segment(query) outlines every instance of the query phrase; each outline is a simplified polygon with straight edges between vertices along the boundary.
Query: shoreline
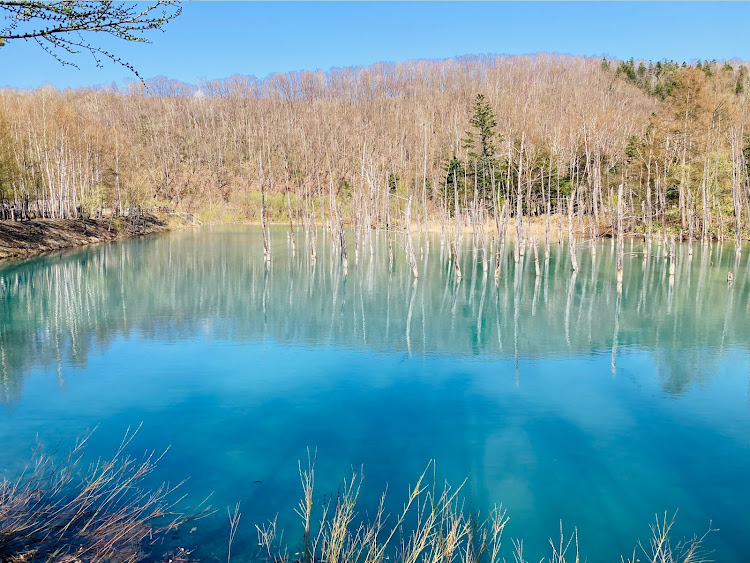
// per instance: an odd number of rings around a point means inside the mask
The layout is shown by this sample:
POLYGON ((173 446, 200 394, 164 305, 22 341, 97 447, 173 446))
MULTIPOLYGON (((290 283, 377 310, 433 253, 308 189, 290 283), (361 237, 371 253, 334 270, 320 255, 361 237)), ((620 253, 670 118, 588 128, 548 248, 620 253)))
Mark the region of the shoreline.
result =
POLYGON ((0 221, 0 264, 15 260, 21 260, 35 257, 52 252, 83 247, 95 244, 131 239, 175 230, 189 225, 188 221, 176 216, 145 213, 136 231, 131 231, 129 223, 125 217, 113 220, 109 218, 97 219, 35 219, 24 221, 0 221))
MULTIPOLYGON (((204 224, 191 214, 185 213, 163 214, 145 213, 140 220, 140 224, 135 232, 131 232, 128 217, 93 219, 35 219, 23 221, 0 220, 0 264, 13 260, 22 260, 53 252, 78 248, 91 245, 138 238, 204 224)), ((525 227, 538 244, 545 244, 545 224, 542 216, 532 218, 529 226, 525 227)), ((550 243, 557 243, 566 240, 565 235, 560 239, 557 221, 557 216, 553 213, 550 228, 550 243)), ((580 237, 578 242, 590 242, 591 238, 585 234, 588 224, 576 222, 574 232, 580 237)), ((207 225, 236 225, 261 226, 258 221, 247 220, 239 222, 211 222, 207 225)), ((426 231, 431 235, 441 234, 441 224, 432 220, 428 220, 426 231)), ((486 222, 484 226, 485 235, 490 242, 496 238, 494 222, 486 222)), ((515 242, 515 225, 507 225, 506 242, 515 242)), ((424 226, 414 222, 411 227, 411 233, 418 235, 424 233, 424 226)), ((605 227, 600 234, 598 240, 612 240, 611 232, 607 232, 605 227)), ((270 226, 288 228, 289 224, 285 221, 271 221, 270 226)), ((472 225, 463 224, 462 236, 471 236, 472 225)), ((627 233, 625 238, 642 238, 644 233, 627 233)), ((446 233, 455 234, 455 224, 447 224, 446 233)), ((295 223, 295 230, 304 229, 302 223, 295 223)), ((317 228, 328 228, 328 224, 316 224, 317 228)), ((402 226, 393 230, 399 232, 405 232, 402 226)), ((658 233, 654 233, 654 239, 658 238, 658 233)))

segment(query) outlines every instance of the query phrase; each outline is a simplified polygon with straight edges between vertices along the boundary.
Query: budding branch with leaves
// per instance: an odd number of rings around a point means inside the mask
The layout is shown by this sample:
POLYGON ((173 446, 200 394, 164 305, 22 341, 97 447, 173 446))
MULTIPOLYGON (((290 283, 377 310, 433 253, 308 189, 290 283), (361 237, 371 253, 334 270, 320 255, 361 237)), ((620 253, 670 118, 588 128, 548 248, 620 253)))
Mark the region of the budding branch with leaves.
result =
POLYGON ((76 1, 45 2, 18 0, 0 1, 0 23, 0 47, 12 40, 34 41, 45 51, 62 64, 79 68, 70 58, 86 50, 92 55, 98 67, 102 67, 102 60, 107 59, 128 69, 141 79, 140 75, 132 65, 103 47, 96 44, 89 39, 93 33, 102 33, 129 42, 150 42, 143 34, 155 30, 164 31, 165 24, 180 15, 182 9, 176 0, 159 0, 148 4, 105 1, 96 2, 76 1))

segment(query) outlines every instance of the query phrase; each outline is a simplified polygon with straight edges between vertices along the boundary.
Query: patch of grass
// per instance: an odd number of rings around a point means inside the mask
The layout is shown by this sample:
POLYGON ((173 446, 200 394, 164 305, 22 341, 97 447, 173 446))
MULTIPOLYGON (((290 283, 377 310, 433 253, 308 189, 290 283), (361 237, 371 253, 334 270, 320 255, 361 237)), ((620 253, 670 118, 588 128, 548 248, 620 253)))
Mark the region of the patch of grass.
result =
POLYGON ((227 205, 223 203, 213 203, 202 206, 195 213, 203 223, 225 224, 242 223, 245 221, 245 217, 241 210, 227 205))

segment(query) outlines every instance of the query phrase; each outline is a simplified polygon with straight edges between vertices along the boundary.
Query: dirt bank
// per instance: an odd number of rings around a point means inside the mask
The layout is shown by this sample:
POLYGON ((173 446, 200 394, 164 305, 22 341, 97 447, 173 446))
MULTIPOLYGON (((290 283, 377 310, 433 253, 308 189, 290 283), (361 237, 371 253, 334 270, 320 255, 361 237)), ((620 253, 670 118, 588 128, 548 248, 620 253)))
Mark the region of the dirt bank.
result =
POLYGON ((175 216, 144 214, 139 220, 137 225, 133 226, 127 218, 109 219, 111 218, 82 220, 58 219, 38 219, 26 221, 0 221, 0 259, 30 257, 47 252, 97 243, 130 238, 167 231, 188 224, 185 220, 175 216))

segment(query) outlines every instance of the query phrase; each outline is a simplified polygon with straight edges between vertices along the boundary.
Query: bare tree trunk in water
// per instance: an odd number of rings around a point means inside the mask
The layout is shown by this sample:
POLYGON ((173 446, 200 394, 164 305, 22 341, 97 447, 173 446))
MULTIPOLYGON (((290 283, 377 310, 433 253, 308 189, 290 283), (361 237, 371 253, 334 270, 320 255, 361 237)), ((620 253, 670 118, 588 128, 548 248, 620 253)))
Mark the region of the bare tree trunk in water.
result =
POLYGON ((623 259, 624 251, 623 228, 623 212, 622 208, 623 184, 619 184, 618 189, 617 214, 617 278, 618 292, 621 292, 621 289, 623 277, 623 259))
POLYGON ((425 122, 424 129, 424 147, 423 170, 422 196, 423 218, 423 224, 425 240, 425 247, 429 248, 428 227, 427 225, 428 221, 426 190, 427 162, 427 125, 425 122))
POLYGON ((669 270, 670 282, 673 281, 675 274, 675 238, 671 237, 670 241, 669 260, 669 270))
POLYGON ((289 227, 290 237, 292 249, 292 255, 294 255, 296 251, 296 239, 293 224, 292 214, 291 209, 291 199, 290 194, 289 179, 288 162, 289 161, 285 160, 285 171, 286 179, 285 186, 287 205, 287 211, 289 223, 289 227))
POLYGON ((516 201, 516 241, 515 241, 517 249, 516 255, 520 257, 524 255, 523 224, 522 193, 523 159, 523 152, 524 148, 525 134, 522 132, 522 137, 519 157, 518 174, 516 201))
POLYGON ((412 238, 410 218, 412 198, 410 195, 407 203, 406 214, 406 225, 407 247, 407 256, 412 272, 414 279, 418 278, 419 274, 417 265, 417 261, 415 257, 412 238))
POLYGON ((576 243, 575 242, 575 238, 573 234, 573 227, 572 223, 573 219, 573 211, 575 199, 576 189, 574 188, 569 200, 568 211, 568 233, 569 245, 571 264, 574 272, 578 272, 578 265, 575 250, 576 243))
POLYGON ((347 276, 348 268, 348 262, 347 249, 346 245, 344 224, 342 206, 339 202, 338 211, 338 231, 339 241, 341 252, 343 274, 347 276))
POLYGON ((262 157, 259 152, 258 159, 259 165, 258 169, 259 179, 261 186, 261 201, 260 220, 263 237, 264 257, 264 263, 267 269, 270 265, 271 258, 270 253, 270 246, 268 238, 268 232, 266 226, 266 202, 265 179, 263 168, 262 157))
POLYGON ((498 236, 496 252, 496 257, 495 280, 499 279, 501 266, 501 254, 504 243, 504 224, 506 219, 507 207, 507 203, 504 203, 501 212, 499 221, 496 225, 498 236))
POLYGON ((389 269, 392 269, 394 257, 393 252, 393 246, 392 231, 389 195, 386 195, 388 203, 386 213, 386 229, 388 246, 389 260, 389 269))
POLYGON ((548 198, 547 205, 545 223, 545 259, 548 259, 550 256, 550 224, 551 204, 548 198))
POLYGON ((460 281, 462 276, 455 242, 454 240, 451 244, 452 253, 453 257, 454 267, 456 282, 460 281))
POLYGON ((741 197, 742 181, 741 171, 744 160, 741 149, 737 150, 739 145, 737 132, 734 128, 731 132, 732 170, 732 196, 735 219, 736 243, 736 252, 741 254, 742 234, 742 201, 741 197))

